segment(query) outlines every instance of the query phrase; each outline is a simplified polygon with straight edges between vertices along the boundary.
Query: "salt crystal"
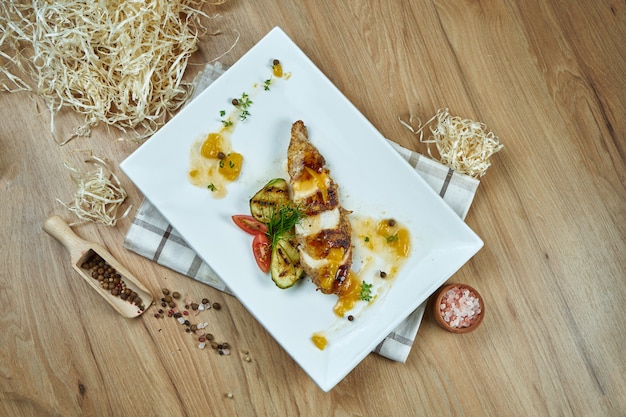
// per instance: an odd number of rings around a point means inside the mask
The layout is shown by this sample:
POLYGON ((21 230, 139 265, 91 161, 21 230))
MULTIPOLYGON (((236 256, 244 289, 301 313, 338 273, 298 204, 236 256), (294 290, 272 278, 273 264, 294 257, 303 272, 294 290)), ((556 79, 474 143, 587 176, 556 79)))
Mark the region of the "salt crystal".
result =
POLYGON ((198 348, 200 349, 204 349, 206 345, 206 343, 205 342, 201 342, 200 344, 199 342, 198 348))
POLYGON ((180 324, 184 324, 185 323, 185 319, 182 317, 178 317, 177 320, 180 324))
POLYGON ((481 312, 480 304, 479 300, 474 293, 467 289, 460 289, 455 287, 447 291, 442 300, 440 307, 444 321, 448 323, 453 327, 466 327, 471 325, 476 316, 481 312))

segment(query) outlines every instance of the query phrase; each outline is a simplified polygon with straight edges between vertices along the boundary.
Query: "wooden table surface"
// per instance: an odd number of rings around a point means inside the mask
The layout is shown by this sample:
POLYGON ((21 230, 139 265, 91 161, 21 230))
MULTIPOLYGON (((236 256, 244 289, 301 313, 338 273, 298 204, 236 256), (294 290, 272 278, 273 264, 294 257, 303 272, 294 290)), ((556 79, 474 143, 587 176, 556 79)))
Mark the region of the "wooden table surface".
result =
MULTIPOLYGON (((123 241, 133 215, 112 228, 90 223, 73 228, 82 238, 103 243, 157 295, 162 287, 221 303, 222 309, 209 314, 212 334, 233 346, 230 357, 199 349, 174 320, 155 320, 153 310, 137 319, 123 319, 73 271, 65 248, 41 231, 43 221, 54 213, 71 222, 77 219, 56 201, 69 201, 75 188, 62 162, 80 162, 86 151, 110 159, 129 194, 128 202, 137 208, 143 197, 116 166, 139 145, 115 140, 120 132, 97 128, 92 135, 60 147, 50 136, 50 118, 43 100, 32 93, 0 93, 0 223, 2 230, 0 257, 0 415, 5 416, 300 416, 548 416, 623 416, 626 411, 626 331, 620 329, 626 312, 626 2, 617 0, 527 1, 387 1, 325 0, 306 2, 269 0, 260 3, 231 0, 222 6, 205 6, 207 12, 221 15, 210 23, 221 34, 202 40, 193 61, 200 64, 213 60, 237 42, 219 61, 230 66, 274 26, 280 26, 384 136, 424 154, 427 150, 398 120, 412 114, 425 120, 446 106, 452 114, 484 122, 506 145, 483 178, 466 222, 484 241, 485 247, 450 279, 477 287, 486 300, 488 314, 477 332, 458 336, 441 330, 427 313, 405 365, 371 354, 329 393, 323 393, 236 299, 124 250, 123 241)), ((70 116, 58 120, 56 129, 70 131, 77 119, 70 116)))

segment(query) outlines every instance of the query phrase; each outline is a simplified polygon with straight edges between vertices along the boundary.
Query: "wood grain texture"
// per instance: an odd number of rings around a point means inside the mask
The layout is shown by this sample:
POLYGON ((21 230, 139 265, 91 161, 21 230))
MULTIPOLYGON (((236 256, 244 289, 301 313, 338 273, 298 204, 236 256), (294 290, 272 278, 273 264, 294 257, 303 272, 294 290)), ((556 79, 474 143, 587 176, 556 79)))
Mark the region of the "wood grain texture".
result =
MULTIPOLYGON (((135 320, 123 319, 74 273, 64 247, 41 231, 42 224, 51 213, 74 219, 56 200, 68 201, 74 188, 62 161, 67 160, 79 166, 88 152, 107 158, 116 165, 140 145, 118 141, 115 129, 96 129, 91 136, 60 146, 50 137, 50 119, 44 102, 34 94, 0 93, 0 227, 0 415, 5 416, 405 416, 409 415, 440 416, 623 416, 626 409, 626 335, 619 322, 626 312, 626 37, 626 2, 615 0, 584 1, 400 0, 396 1, 326 0, 307 2, 270 0, 260 3, 231 0, 222 6, 205 6, 206 12, 220 15, 211 22, 220 33, 203 40, 193 62, 200 65, 235 47, 219 60, 230 66, 274 26, 279 25, 386 137, 425 154, 426 146, 397 121, 413 115, 426 121, 440 108, 449 108, 451 113, 487 123, 505 145, 482 180, 466 222, 484 239, 485 247, 450 280, 471 284, 483 294, 490 312, 478 331, 460 336, 441 331, 428 312, 406 364, 399 364, 371 354, 332 391, 324 394, 234 298, 184 277, 122 248, 130 219, 121 220, 115 229, 86 223, 73 229, 84 239, 102 243, 156 295, 165 286, 195 298, 207 297, 224 307, 207 315, 215 338, 234 345, 230 357, 199 349, 173 320, 157 320, 149 313, 135 320)), ((129 180, 118 171, 131 203, 137 207, 143 198, 129 180)), ((57 131, 69 133, 79 119, 70 113, 57 118, 57 131)))

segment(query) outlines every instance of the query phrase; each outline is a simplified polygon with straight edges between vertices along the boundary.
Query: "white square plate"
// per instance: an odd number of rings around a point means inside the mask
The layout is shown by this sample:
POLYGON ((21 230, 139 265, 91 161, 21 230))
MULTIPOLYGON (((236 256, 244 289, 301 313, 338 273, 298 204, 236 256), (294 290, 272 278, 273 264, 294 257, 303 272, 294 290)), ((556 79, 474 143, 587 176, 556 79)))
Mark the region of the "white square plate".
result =
POLYGON ((206 261, 251 313, 325 392, 332 389, 388 334, 482 247, 482 241, 390 146, 383 137, 279 28, 274 28, 262 40, 122 163, 121 168, 199 255, 206 261), (338 184, 342 205, 357 214, 376 218, 393 217, 406 226, 411 233, 411 254, 387 292, 368 307, 353 321, 337 318, 332 311, 337 296, 321 294, 307 278, 288 290, 278 289, 268 276, 259 271, 251 253, 251 237, 238 229, 231 220, 231 214, 249 214, 249 198, 270 179, 276 177, 288 178, 284 168, 292 123, 299 118, 307 125, 310 139, 325 157, 332 176, 338 184), (244 164, 239 180, 229 185, 227 197, 215 199, 208 190, 192 186, 187 179, 190 149, 199 138, 221 128, 220 110, 230 111, 232 98, 240 97, 243 91, 248 93, 253 103, 249 109, 251 116, 238 123, 232 135, 233 150, 244 154, 244 164), (279 59, 289 77, 274 80, 266 92, 263 87, 265 80, 270 78, 272 59, 279 59), (311 341, 311 335, 324 330, 330 343, 325 350, 318 350, 311 341))

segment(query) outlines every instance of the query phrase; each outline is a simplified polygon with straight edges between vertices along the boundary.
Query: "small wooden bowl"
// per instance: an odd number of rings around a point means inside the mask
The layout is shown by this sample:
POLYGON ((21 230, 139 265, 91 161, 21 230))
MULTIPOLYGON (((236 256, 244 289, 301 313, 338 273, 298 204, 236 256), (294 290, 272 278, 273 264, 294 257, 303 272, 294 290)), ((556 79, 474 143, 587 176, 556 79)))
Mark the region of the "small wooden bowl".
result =
POLYGON ((436 297, 433 304, 433 313, 436 321, 445 330, 455 333, 467 333, 473 331, 482 323, 485 312, 485 307, 482 296, 475 289, 468 285, 464 284, 449 284, 444 286, 436 293, 436 297), (460 291, 467 290, 469 291, 470 296, 477 299, 480 307, 480 312, 469 319, 470 325, 463 324, 454 325, 450 322, 445 320, 441 308, 444 297, 448 292, 457 287, 460 291))

